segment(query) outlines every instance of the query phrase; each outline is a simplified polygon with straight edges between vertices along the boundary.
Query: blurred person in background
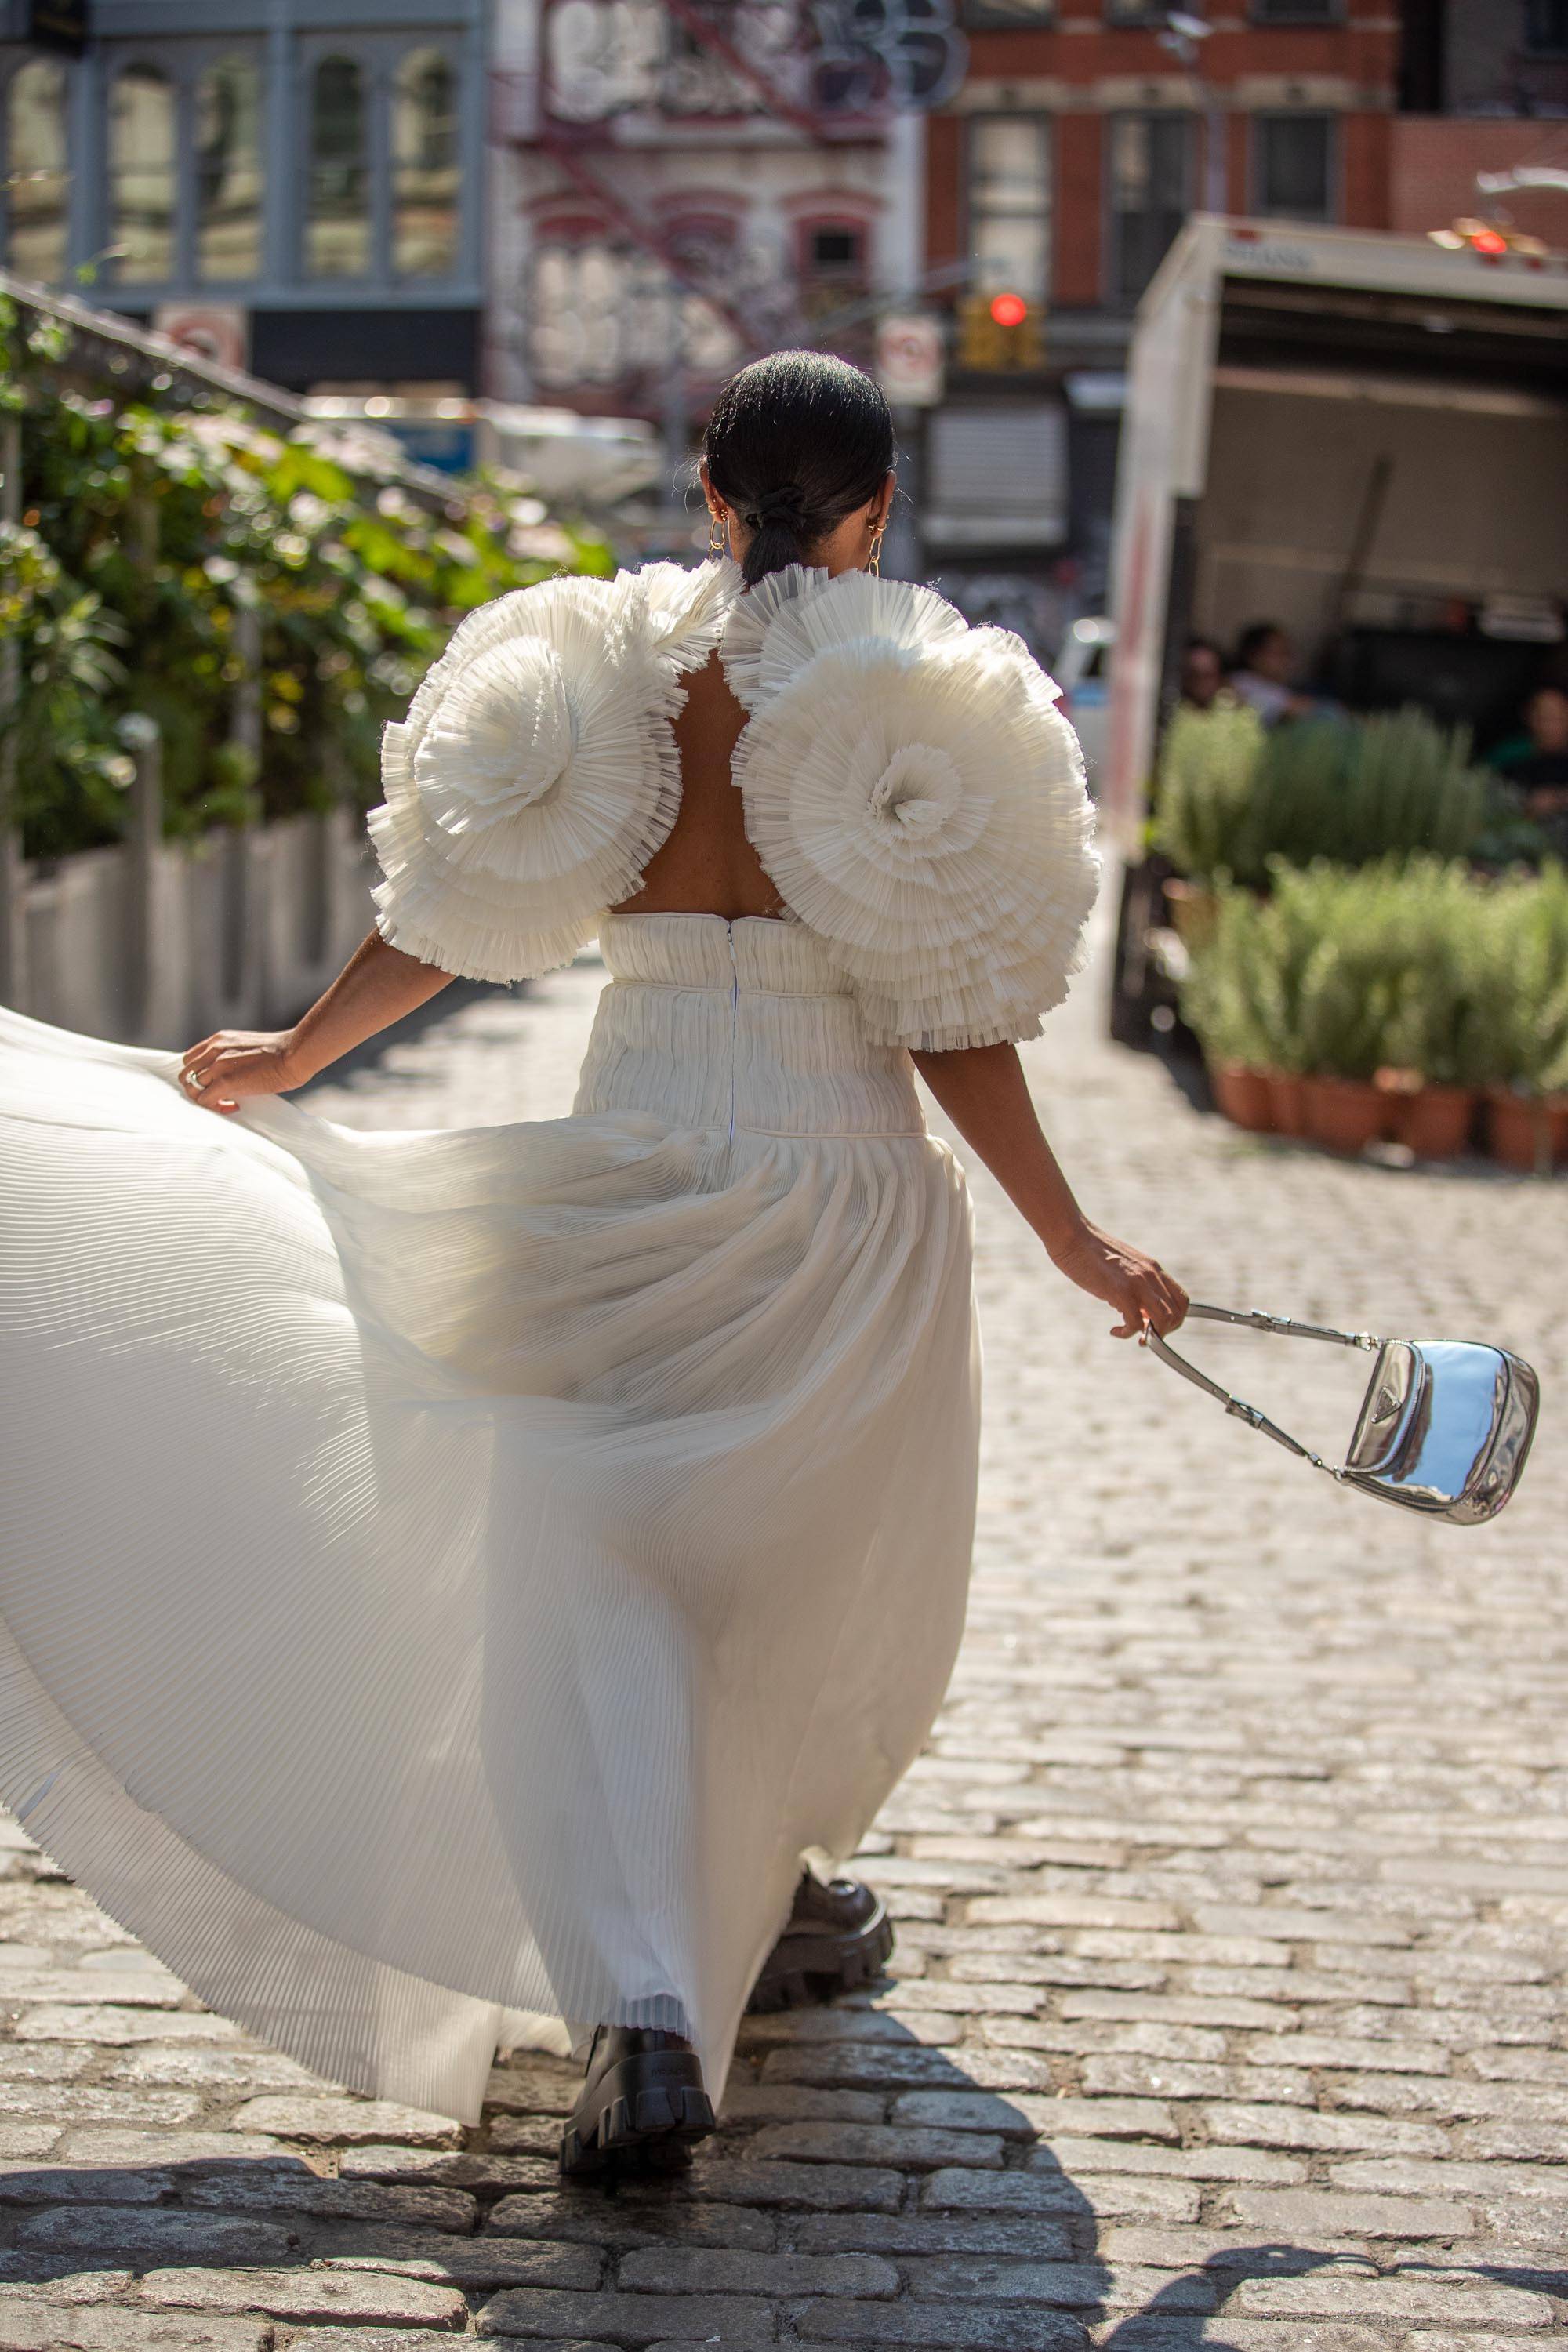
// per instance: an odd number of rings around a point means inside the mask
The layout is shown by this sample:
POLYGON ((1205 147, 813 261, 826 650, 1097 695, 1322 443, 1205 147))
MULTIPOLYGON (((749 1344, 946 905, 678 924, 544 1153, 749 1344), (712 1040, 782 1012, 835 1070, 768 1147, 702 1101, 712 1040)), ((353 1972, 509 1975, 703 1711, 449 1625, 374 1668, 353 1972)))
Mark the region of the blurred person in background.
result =
POLYGON ((1226 681, 1222 654, 1212 641, 1196 636, 1187 642, 1181 666, 1179 696, 1162 734, 1156 776, 1155 807, 1189 789, 1201 789, 1205 780, 1225 776, 1234 795, 1245 797, 1265 734, 1264 722, 1250 704, 1240 698, 1226 681))
POLYGON ((1297 667, 1295 646, 1287 631, 1278 623, 1259 621, 1244 629, 1238 641, 1229 680, 1232 691, 1270 728, 1284 719, 1306 716, 1314 707, 1312 698, 1300 692, 1293 683, 1297 667))
POLYGON ((1522 705, 1521 730, 1489 754, 1489 761, 1518 812, 1540 830, 1540 854, 1568 856, 1568 689, 1548 681, 1536 688, 1522 705))
POLYGON ((1195 637, 1189 640, 1184 654, 1180 676, 1180 701, 1183 706, 1200 712, 1210 710, 1222 698, 1228 698, 1223 656, 1217 646, 1206 638, 1195 637))
POLYGON ((1489 765, 1522 793, 1528 814, 1535 817, 1560 814, 1568 809, 1568 690, 1552 682, 1540 686, 1523 703, 1520 731, 1497 747, 1489 756, 1489 765))

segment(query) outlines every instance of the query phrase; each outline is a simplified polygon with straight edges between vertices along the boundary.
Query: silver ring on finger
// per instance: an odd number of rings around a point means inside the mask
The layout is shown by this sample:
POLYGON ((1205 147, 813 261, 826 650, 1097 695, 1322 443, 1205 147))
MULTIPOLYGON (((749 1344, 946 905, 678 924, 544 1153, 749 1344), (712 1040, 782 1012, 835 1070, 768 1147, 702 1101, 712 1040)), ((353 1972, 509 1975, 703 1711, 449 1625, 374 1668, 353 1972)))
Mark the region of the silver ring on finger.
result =
POLYGON ((187 1069, 181 1074, 183 1082, 191 1093, 200 1093, 204 1088, 205 1081, 199 1073, 193 1069, 187 1069))

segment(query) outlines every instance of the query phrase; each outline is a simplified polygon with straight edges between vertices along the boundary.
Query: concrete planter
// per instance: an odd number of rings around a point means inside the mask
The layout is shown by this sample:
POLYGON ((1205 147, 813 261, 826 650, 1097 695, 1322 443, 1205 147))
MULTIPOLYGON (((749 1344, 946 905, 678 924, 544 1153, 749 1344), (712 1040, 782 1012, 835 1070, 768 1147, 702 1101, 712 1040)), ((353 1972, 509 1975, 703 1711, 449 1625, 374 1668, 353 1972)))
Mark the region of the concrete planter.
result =
POLYGON ((220 1027, 272 1027, 294 1020, 326 987, 372 925, 371 866, 361 816, 342 807, 240 831, 219 829, 193 842, 153 840, 85 851, 40 868, 22 867, 15 888, 21 952, 5 1002, 56 1026, 121 1042, 176 1047, 220 1027))

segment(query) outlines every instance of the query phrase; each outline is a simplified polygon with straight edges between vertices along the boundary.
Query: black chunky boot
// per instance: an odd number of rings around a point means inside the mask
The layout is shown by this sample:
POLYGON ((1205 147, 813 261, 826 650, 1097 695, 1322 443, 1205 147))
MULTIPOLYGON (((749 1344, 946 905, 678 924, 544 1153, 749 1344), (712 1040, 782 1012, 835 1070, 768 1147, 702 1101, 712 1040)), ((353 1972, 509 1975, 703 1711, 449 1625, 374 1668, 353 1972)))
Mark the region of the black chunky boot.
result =
POLYGON ((871 1982, 880 1973, 893 1948, 894 1930, 880 1898, 868 1887, 855 1879, 838 1878, 824 1884, 808 1870, 802 1874, 789 1922, 765 1963, 747 2003, 750 2013, 769 2012, 826 2000, 871 1982))
POLYGON ((600 2025, 590 2048, 583 2089, 563 2129, 560 2157, 562 2174, 569 2179, 601 2174, 631 2160, 656 2170, 689 2160, 689 2146, 713 2132, 714 2112, 703 2082, 700 2062, 689 2042, 667 2032, 600 2025))

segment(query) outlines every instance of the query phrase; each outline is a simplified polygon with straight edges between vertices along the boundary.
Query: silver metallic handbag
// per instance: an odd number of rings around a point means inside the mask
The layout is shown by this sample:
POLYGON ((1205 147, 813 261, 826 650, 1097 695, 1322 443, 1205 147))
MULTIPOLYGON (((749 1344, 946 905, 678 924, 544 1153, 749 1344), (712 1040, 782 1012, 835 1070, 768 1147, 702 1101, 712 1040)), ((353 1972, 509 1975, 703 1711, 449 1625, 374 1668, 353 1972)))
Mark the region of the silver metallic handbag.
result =
POLYGON ((1194 1302, 1187 1316, 1286 1336, 1300 1336, 1378 1353, 1343 1465, 1337 1466, 1313 1454, 1260 1412, 1203 1374, 1151 1329, 1145 1342, 1160 1359, 1225 1405, 1227 1411, 1339 1481, 1391 1502, 1460 1525, 1476 1525, 1496 1517, 1519 1484, 1538 1418, 1539 1376, 1521 1358, 1488 1343, 1377 1338, 1366 1333, 1350 1334, 1258 1311, 1236 1311, 1194 1302))

